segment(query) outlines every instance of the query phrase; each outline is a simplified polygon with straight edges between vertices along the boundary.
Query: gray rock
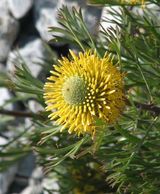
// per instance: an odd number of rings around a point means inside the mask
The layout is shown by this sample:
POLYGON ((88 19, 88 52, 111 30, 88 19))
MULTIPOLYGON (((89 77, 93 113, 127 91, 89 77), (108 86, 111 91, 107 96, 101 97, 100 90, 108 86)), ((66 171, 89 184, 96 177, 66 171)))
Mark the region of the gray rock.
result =
MULTIPOLYGON (((7 191, 10 185, 13 181, 14 178, 17 171, 17 165, 10 167, 7 171, 3 172, 0 173, 0 194, 5 194, 7 191)), ((1 146, 6 144, 8 141, 8 140, 3 137, 0 136, 0 144, 1 146)), ((0 146, 0 150, 1 152, 1 148, 0 146)))
MULTIPOLYGON (((8 142, 6 138, 0 136, 0 146, 3 146, 4 145, 8 142)), ((1 151, 1 147, 0 148, 1 151)))
POLYGON ((1 48, 2 52, 0 52, 0 61, 5 61, 11 48, 11 46, 12 45, 8 44, 8 40, 6 39, 0 39, 0 50, 1 48))
POLYGON ((41 105, 37 102, 33 100, 29 100, 28 105, 28 106, 31 111, 36 113, 40 111, 44 111, 44 107, 41 106, 43 105, 41 105))
POLYGON ((0 72, 6 72, 5 65, 6 64, 0 63, 0 72))
MULTIPOLYGON (((147 16, 151 19, 152 19, 153 22, 155 22, 155 24, 159 26, 160 22, 160 8, 159 6, 152 3, 145 5, 145 9, 143 9, 140 7, 133 7, 132 12, 137 15, 143 16, 147 16)), ((159 27, 155 28, 158 29, 159 29, 159 27)))
POLYGON ((0 173, 0 194, 5 194, 7 191, 9 186, 13 181, 14 178, 17 171, 17 166, 13 166, 11 167, 6 171, 2 173, 0 173))
MULTIPOLYGON (((26 43, 23 47, 19 48, 18 53, 22 58, 23 59, 30 70, 33 76, 37 77, 41 71, 42 69, 42 67, 38 64, 41 63, 42 63, 43 59, 47 57, 47 52, 46 48, 45 48, 42 40, 38 38, 31 39, 27 40, 26 39, 26 43)), ((7 68, 10 72, 14 72, 15 68, 15 66, 14 62, 17 58, 17 50, 13 50, 9 55, 7 62, 7 68)))
MULTIPOLYGON (((23 47, 21 51, 20 49, 20 54, 22 54, 27 61, 27 64, 30 65, 32 71, 36 74, 35 71, 37 72, 37 67, 32 67, 35 65, 31 63, 34 61, 35 62, 38 60, 40 63, 40 59, 38 58, 42 58, 44 57, 44 53, 43 51, 44 49, 42 41, 39 39, 34 39, 32 43, 31 41, 27 47, 27 45, 23 47)), ((5 194, 8 189, 9 186, 13 180, 17 171, 17 168, 18 164, 14 165, 16 166, 10 168, 6 171, 2 173, 0 173, 0 194, 5 194)), ((18 175, 21 176, 25 177, 29 177, 32 172, 31 172, 35 166, 35 157, 32 156, 34 155, 30 155, 24 159, 20 164, 18 168, 18 175)), ((2 106, 5 102, 11 98, 11 96, 9 92, 6 88, 0 88, 1 97, 0 100, 0 106, 2 106)), ((8 140, 6 139, 1 137, 0 140, 0 144, 2 145, 7 143, 9 139, 13 137, 13 134, 12 133, 8 140)), ((5 108, 9 109, 13 109, 13 107, 11 106, 9 107, 5 106, 5 108)), ((21 182, 21 184, 25 184, 23 183, 21 182)), ((27 182, 24 183, 27 184, 27 182)))
POLYGON ((7 0, 0 0, 0 9, 2 13, 3 11, 3 14, 6 13, 4 14, 8 13, 8 4, 7 0))
POLYGON ((112 15, 111 11, 112 13, 113 9, 118 12, 120 13, 120 6, 113 6, 113 8, 108 6, 109 7, 105 6, 107 7, 104 7, 102 12, 100 24, 100 30, 104 31, 105 30, 109 29, 110 28, 116 29, 117 25, 118 24, 113 23, 112 20, 116 18, 112 15))
MULTIPOLYGON (((57 181, 56 177, 52 176, 52 178, 47 178, 47 177, 43 179, 42 186, 43 184, 43 187, 49 190, 55 190, 51 193, 54 194, 59 194, 59 188, 58 179, 57 181)), ((49 193, 44 191, 44 194, 48 194, 49 193)))
POLYGON ((86 0, 62 0, 61 2, 61 6, 64 5, 65 5, 70 8, 75 7, 77 9, 79 9, 81 7, 82 8, 86 7, 86 0))
POLYGON ((20 176, 21 178, 21 176, 23 177, 30 178, 32 174, 32 173, 36 166, 36 158, 34 154, 32 153, 29 154, 29 155, 24 158, 24 159, 19 162, 18 171, 17 173, 19 177, 20 176))
POLYGON ((43 174, 43 171, 41 167, 37 167, 33 172, 31 178, 29 179, 29 183, 28 187, 27 187, 19 194, 40 194, 45 193, 43 194, 48 194, 48 192, 46 192, 42 189, 45 188, 49 190, 54 190, 53 194, 59 194, 59 189, 58 180, 52 176, 52 178, 45 178, 43 174))
POLYGON ((0 51, 1 49, 0 56, 0 62, 1 62, 5 61, 7 57, 13 43, 17 35, 19 28, 19 23, 13 18, 9 15, 8 15, 6 11, 0 8, 0 51))
POLYGON ((48 28, 51 26, 59 26, 59 25, 56 18, 57 18, 58 14, 58 9, 60 5, 61 1, 62 0, 57 1, 49 0, 36 0, 34 4, 35 16, 35 25, 38 31, 39 32, 42 39, 48 42, 51 38, 52 38, 51 33, 48 32, 48 28))
POLYGON ((24 189, 21 193, 22 194, 41 194, 43 190, 42 184, 43 174, 42 170, 39 166, 39 168, 36 168, 33 172, 31 177, 29 181, 29 186, 24 189))
POLYGON ((15 18, 19 19, 23 17, 29 10, 32 6, 33 2, 33 0, 24 0, 26 1, 22 0, 8 0, 8 5, 9 9, 15 18))
POLYGON ((88 28, 90 33, 94 35, 96 35, 98 32, 100 22, 102 9, 100 8, 95 7, 91 6, 86 6, 88 7, 84 8, 84 20, 88 28))
MULTIPOLYGON (((15 165, 9 168, 9 169, 5 171, 0 173, 0 194, 5 194, 7 191, 14 178, 17 171, 17 165, 15 165)), ((8 89, 1 87, 0 90, 1 97, 0 100, 0 106, 3 106, 6 101, 7 100, 11 99, 11 96, 8 90, 8 89)), ((3 138, 5 137, 0 136, 0 145, 2 146, 6 144, 7 142, 8 144, 9 139, 3 138)), ((6 109, 11 110, 13 109, 13 107, 10 103, 9 105, 5 106, 6 109)), ((1 146, 0 148, 0 153, 1 151, 1 146)), ((0 159, 1 161, 1 157, 0 159)), ((13 137, 13 134, 12 135, 13 137)))
MULTIPOLYGON (((11 99, 11 95, 8 89, 3 87, 0 87, 0 95, 1 93, 0 102, 0 107, 4 105, 6 101, 11 99)), ((14 107, 10 104, 9 104, 4 107, 8 110, 12 110, 13 108, 14 107)))

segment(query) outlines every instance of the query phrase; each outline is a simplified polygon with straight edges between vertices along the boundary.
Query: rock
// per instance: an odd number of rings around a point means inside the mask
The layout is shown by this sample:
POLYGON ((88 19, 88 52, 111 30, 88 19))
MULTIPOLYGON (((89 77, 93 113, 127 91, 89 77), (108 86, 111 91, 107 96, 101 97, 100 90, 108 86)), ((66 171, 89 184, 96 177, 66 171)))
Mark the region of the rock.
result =
MULTIPOLYGON (((17 165, 15 165, 11 167, 7 170, 3 172, 0 172, 0 194, 5 194, 13 180, 17 171, 17 165)), ((0 106, 3 106, 6 101, 7 100, 11 99, 11 96, 8 90, 8 89, 1 87, 0 90, 1 97, 0 100, 0 106)), ((9 140, 8 134, 4 134, 3 131, 1 131, 0 138, 0 144, 1 146, 7 144, 9 140)), ((10 103, 9 105, 5 106, 6 109, 11 110, 13 109, 13 107, 10 103)), ((2 127, 0 130, 2 130, 4 126, 0 126, 1 127, 2 127)), ((0 153, 2 148, 3 147, 0 147, 0 153)), ((1 161, 1 157, 0 159, 1 161)), ((1 118, 2 120, 2 117, 1 118)))
POLYGON ((29 154, 29 155, 22 159, 19 163, 17 175, 20 177, 24 177, 29 178, 31 177, 32 173, 36 166, 36 158, 34 154, 32 153, 29 154))
POLYGON ((59 9, 63 6, 61 5, 65 5, 69 8, 72 8, 72 6, 76 7, 77 9, 81 7, 83 11, 84 15, 84 19, 91 33, 96 34, 98 28, 97 27, 99 24, 99 22, 101 14, 101 10, 100 8, 98 9, 94 7, 88 6, 86 8, 86 1, 84 0, 71 0, 60 0, 56 2, 57 1, 47 0, 39 0, 35 1, 35 19, 36 27, 40 34, 43 40, 48 41, 52 39, 52 35, 49 31, 48 33, 48 28, 54 26, 54 27, 58 27, 60 26, 57 21, 58 13, 58 9, 59 9))
POLYGON ((86 0, 62 0, 61 2, 61 6, 64 5, 68 7, 69 8, 76 7, 74 8, 79 9, 81 7, 82 8, 86 7, 86 0))
MULTIPOLYGON (((38 38, 33 37, 28 40, 27 38, 26 43, 23 47, 19 48, 18 52, 19 54, 25 62, 28 67, 30 70, 33 76, 37 77, 41 71, 42 69, 42 67, 38 64, 43 62, 43 59, 47 58, 47 51, 42 40, 38 38)), ((17 51, 15 50, 13 50, 9 55, 7 62, 7 68, 10 72, 14 72, 15 68, 15 64, 14 61, 18 58, 17 55, 17 51)))
MULTIPOLYGON (((145 8, 143 9, 140 7, 133 7, 132 12, 137 15, 144 16, 146 17, 147 16, 151 19, 153 19, 151 20, 157 24, 155 25, 158 25, 159 27, 160 22, 159 17, 160 19, 160 7, 158 5, 152 3, 145 5, 145 8)), ((158 27, 155 29, 159 29, 158 27)))
POLYGON ((13 194, 11 193, 18 194, 28 186, 30 178, 32 177, 32 174, 36 166, 35 159, 35 155, 31 153, 25 157, 21 160, 19 162, 17 166, 17 172, 13 182, 9 189, 7 194, 13 194))
MULTIPOLYGON (((0 174, 0 194, 5 194, 7 191, 10 185, 13 181, 14 178, 17 171, 17 167, 16 165, 11 167, 7 170, 8 171, 2 172, 0 174)), ((6 138, 0 136, 0 144, 1 146, 6 144, 8 141, 6 138)), ((0 146, 0 150, 1 152, 1 148, 0 146)))
POLYGON ((28 106, 31 111, 32 112, 36 113, 40 111, 44 111, 44 107, 41 106, 43 105, 41 105, 37 102, 33 100, 29 100, 28 105, 28 106))
POLYGON ((6 64, 0 63, 0 72, 3 73, 1 72, 5 73, 6 72, 5 65, 6 64))
MULTIPOLYGON (((0 136, 0 146, 3 146, 4 145, 8 142, 6 138, 0 136)), ((0 148, 1 151, 1 147, 0 148)))
POLYGON ((29 186, 24 190, 19 194, 42 194, 42 190, 43 190, 41 185, 37 186, 29 186))
POLYGON ((33 172, 31 178, 30 178, 28 187, 27 187, 19 194, 40 194, 45 193, 43 194, 48 194, 48 192, 44 191, 43 188, 45 188, 49 190, 55 190, 51 193, 54 194, 59 194, 59 189, 58 180, 52 176, 52 179, 48 178, 44 178, 43 172, 41 167, 37 167, 33 172))
POLYGON ((8 16, 7 12, 2 9, 2 11, 0 6, 0 8, 0 51, 1 49, 0 56, 0 62, 1 62, 5 61, 7 57, 13 43, 17 35, 19 28, 19 23, 9 15, 8 16))
POLYGON ((42 170, 39 166, 39 168, 36 168, 33 172, 31 177, 29 181, 29 186, 24 189, 21 193, 22 194, 41 194, 43 190, 42 184, 43 174, 42 170))
POLYGON ((17 166, 13 166, 11 167, 6 171, 1 173, 0 174, 0 194, 5 194, 7 191, 9 186, 12 182, 17 171, 17 166))
POLYGON ((0 52, 0 60, 1 62, 5 61, 7 57, 11 47, 11 45, 9 44, 7 39, 0 39, 0 50, 1 48, 2 52, 0 52))
POLYGON ((4 14, 8 13, 8 4, 7 0, 0 0, 0 9, 2 13, 3 11, 3 15, 4 14))
POLYGON ((105 30, 109 29, 110 28, 116 29, 117 26, 118 28, 117 24, 113 23, 112 20, 115 19, 115 18, 111 12, 112 10, 113 12, 113 9, 118 12, 120 13, 120 6, 114 6, 114 8, 107 6, 109 7, 105 6, 107 7, 104 7, 102 12, 100 24, 100 30, 104 31, 105 30))
POLYGON ((84 8, 84 20, 88 29, 89 29, 89 32, 94 35, 96 35, 98 32, 100 22, 101 14, 102 11, 101 8, 99 8, 91 6, 86 6, 88 7, 84 8))
MULTIPOLYGON (((43 184, 42 182, 43 187, 49 190, 53 190, 52 194, 59 194, 59 189, 58 180, 52 176, 52 178, 44 178, 43 180, 43 184)), ((48 194, 48 192, 44 192, 44 194, 48 194)))
POLYGON ((16 19, 19 19, 26 15, 27 12, 29 11, 33 4, 33 0, 25 0, 27 1, 21 0, 8 0, 8 5, 9 9, 13 15, 16 19))
POLYGON ((58 14, 58 9, 60 5, 61 1, 62 0, 57 1, 49 0, 36 0, 35 2, 34 0, 35 22, 36 28, 40 34, 41 38, 47 42, 52 38, 51 33, 48 32, 48 28, 51 26, 59 26, 59 25, 56 18, 57 18, 58 14))
MULTIPOLYGON (((1 93, 0 102, 0 107, 4 105, 6 101, 11 99, 11 95, 7 88, 1 87, 0 88, 0 95, 1 93)), ((9 104, 5 106, 5 109, 10 110, 14 109, 13 108, 13 105, 9 104)))

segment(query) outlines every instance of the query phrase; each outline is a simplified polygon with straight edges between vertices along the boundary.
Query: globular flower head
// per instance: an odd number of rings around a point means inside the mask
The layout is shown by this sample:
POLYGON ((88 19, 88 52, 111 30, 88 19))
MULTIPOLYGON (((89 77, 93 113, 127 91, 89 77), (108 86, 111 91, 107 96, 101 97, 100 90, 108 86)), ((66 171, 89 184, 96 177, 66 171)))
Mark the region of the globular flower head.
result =
POLYGON ((112 62, 108 56, 104 56, 103 58, 99 58, 96 52, 88 51, 84 53, 80 52, 78 56, 71 51, 72 60, 65 58, 59 59, 59 65, 54 66, 54 71, 51 71, 51 75, 48 80, 45 84, 44 89, 44 98, 47 105, 46 110, 52 112, 49 116, 51 120, 55 120, 57 124, 62 125, 62 130, 66 128, 68 129, 69 133, 76 132, 78 135, 86 133, 89 133, 93 135, 96 129, 96 119, 100 119, 105 121, 109 124, 113 123, 116 121, 124 107, 123 75, 112 63, 112 62))

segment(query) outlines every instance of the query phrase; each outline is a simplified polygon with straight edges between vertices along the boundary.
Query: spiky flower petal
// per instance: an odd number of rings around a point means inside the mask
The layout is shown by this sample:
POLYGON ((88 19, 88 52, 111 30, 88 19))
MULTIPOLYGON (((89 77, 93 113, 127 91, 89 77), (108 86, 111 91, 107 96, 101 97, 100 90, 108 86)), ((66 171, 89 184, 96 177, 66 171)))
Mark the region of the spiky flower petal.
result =
POLYGON ((44 87, 44 98, 47 105, 46 110, 52 112, 49 116, 51 120, 55 120, 57 124, 63 125, 62 129, 68 128, 69 133, 74 132, 78 134, 89 133, 93 134, 96 128, 95 123, 96 118, 100 118, 110 124, 114 122, 119 116, 124 106, 123 80, 123 76, 113 64, 108 56, 106 56, 103 58, 99 58, 95 52, 94 53, 90 51, 83 53, 80 52, 77 57, 71 50, 70 52, 73 59, 71 61, 66 58, 62 58, 62 60, 59 60, 59 65, 54 66, 54 71, 51 71, 51 75, 46 83, 44 87))

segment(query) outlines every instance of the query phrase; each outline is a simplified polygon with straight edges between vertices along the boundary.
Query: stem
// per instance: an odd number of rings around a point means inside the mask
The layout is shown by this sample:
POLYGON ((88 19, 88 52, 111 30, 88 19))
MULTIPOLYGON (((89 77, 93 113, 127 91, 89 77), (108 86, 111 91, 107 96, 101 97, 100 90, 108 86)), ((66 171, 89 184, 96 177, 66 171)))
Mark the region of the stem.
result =
POLYGON ((152 112, 156 113, 154 114, 158 116, 159 114, 160 116, 160 107, 158 107, 152 104, 145 104, 137 102, 135 102, 136 107, 142 109, 147 110, 151 112, 152 112))
POLYGON ((125 170, 131 162, 132 160, 135 156, 140 150, 140 148, 141 148, 149 133, 154 123, 157 121, 158 117, 155 117, 153 121, 150 125, 146 131, 145 135, 141 141, 140 143, 139 141, 139 143, 136 147, 135 149, 131 154, 128 161, 124 167, 123 171, 124 170, 125 170))
POLYGON ((31 118, 36 118, 43 119, 44 118, 43 115, 35 113, 29 112, 16 111, 12 111, 8 110, 0 109, 0 114, 3 115, 7 115, 17 117, 23 117, 28 118, 26 117, 31 118))
MULTIPOLYGON (((154 113, 156 117, 157 116, 160 115, 160 107, 155 106, 157 105, 151 104, 146 104, 135 101, 133 101, 134 105, 138 108, 140 109, 149 111, 154 113)), ((126 99, 126 103, 127 105, 131 105, 131 104, 128 99, 126 99)))
MULTIPOLYGON (((28 112, 16 111, 12 111, 1 109, 0 110, 0 115, 7 115, 17 117, 33 118, 37 118, 43 120, 45 119, 45 115, 44 117, 43 114, 37 113, 28 112)), ((160 115, 160 107, 158 107, 152 104, 146 104, 134 101, 135 106, 140 109, 145 110, 152 112, 157 116, 160 115)), ((126 103, 127 105, 131 105, 131 102, 130 104, 129 100, 126 99, 126 103)))
POLYGON ((139 62, 138 58, 136 58, 137 60, 137 64, 136 64, 138 68, 138 69, 140 72, 145 84, 148 91, 150 98, 151 103, 153 100, 152 94, 151 93, 150 88, 147 81, 141 68, 139 62))

